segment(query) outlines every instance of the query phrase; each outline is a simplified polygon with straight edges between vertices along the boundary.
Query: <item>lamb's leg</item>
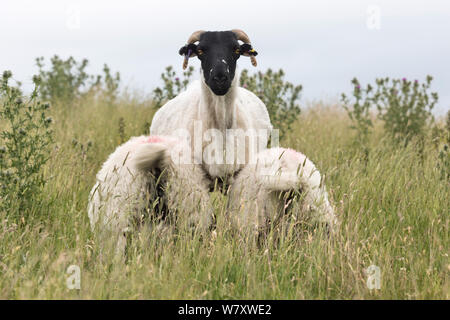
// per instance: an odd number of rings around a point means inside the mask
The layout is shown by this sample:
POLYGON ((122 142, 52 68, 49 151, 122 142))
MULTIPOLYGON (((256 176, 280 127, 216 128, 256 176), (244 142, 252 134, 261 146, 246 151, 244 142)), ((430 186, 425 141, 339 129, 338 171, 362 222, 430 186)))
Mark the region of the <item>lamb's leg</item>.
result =
POLYGON ((96 242, 100 244, 102 248, 102 256, 106 257, 110 254, 117 256, 122 256, 125 251, 126 243, 126 234, 129 230, 129 217, 135 213, 135 201, 127 196, 129 192, 123 189, 118 193, 112 186, 117 185, 112 178, 104 182, 97 182, 91 192, 88 210, 92 230, 95 236, 96 242))

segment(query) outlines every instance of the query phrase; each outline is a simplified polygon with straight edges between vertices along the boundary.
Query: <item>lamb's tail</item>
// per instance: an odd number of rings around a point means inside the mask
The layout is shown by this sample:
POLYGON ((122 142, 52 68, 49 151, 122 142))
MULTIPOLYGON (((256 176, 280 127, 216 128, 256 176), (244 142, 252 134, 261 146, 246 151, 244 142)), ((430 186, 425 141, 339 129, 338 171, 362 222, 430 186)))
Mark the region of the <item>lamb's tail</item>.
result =
POLYGON ((146 143, 138 146, 135 151, 135 155, 133 158, 133 164, 136 169, 141 172, 146 172, 157 167, 160 167, 164 165, 164 161, 166 157, 166 151, 168 146, 163 143, 146 143))
POLYGON ((318 187, 320 184, 320 174, 315 167, 313 163, 302 154, 291 149, 279 148, 273 148, 262 151, 258 154, 257 173, 261 181, 268 190, 280 191, 298 188, 306 184, 312 187, 318 187))

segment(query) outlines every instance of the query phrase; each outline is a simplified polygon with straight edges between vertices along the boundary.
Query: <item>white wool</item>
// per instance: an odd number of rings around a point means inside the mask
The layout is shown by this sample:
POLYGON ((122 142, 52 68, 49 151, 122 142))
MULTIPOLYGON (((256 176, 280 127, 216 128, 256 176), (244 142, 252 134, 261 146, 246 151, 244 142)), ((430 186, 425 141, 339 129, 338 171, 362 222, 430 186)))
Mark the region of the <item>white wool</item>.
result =
POLYGON ((160 108, 156 113, 151 124, 150 137, 137 137, 118 147, 103 165, 97 176, 97 182, 91 192, 88 210, 92 229, 98 227, 103 231, 109 231, 118 236, 118 248, 123 249, 125 245, 124 233, 130 226, 130 217, 138 215, 146 208, 154 196, 155 178, 151 173, 153 169, 166 170, 167 187, 164 191, 169 210, 176 213, 176 218, 186 224, 205 230, 212 224, 212 209, 209 202, 209 181, 206 177, 205 172, 211 177, 224 177, 238 173, 231 185, 229 197, 229 214, 238 230, 257 231, 266 228, 268 221, 275 221, 280 214, 285 214, 287 206, 279 196, 282 192, 299 191, 305 196, 301 202, 291 205, 291 214, 301 217, 304 211, 310 215, 313 221, 326 223, 332 230, 337 222, 325 188, 321 183, 321 175, 311 161, 304 155, 291 149, 277 148, 267 149, 258 145, 252 139, 246 140, 244 162, 236 161, 240 154, 235 154, 233 161, 227 161, 225 154, 220 154, 218 162, 206 164, 203 157, 212 145, 225 151, 230 142, 227 138, 227 130, 252 131, 258 135, 265 134, 261 139, 265 141, 272 130, 268 112, 263 102, 251 92, 238 86, 238 76, 234 78, 230 90, 223 96, 216 96, 206 84, 202 74, 201 80, 193 83, 183 92, 160 108), (225 141, 215 141, 210 132, 219 132, 225 141), (187 133, 192 139, 186 143, 179 138, 179 133, 187 133), (194 125, 201 123, 200 132, 194 132, 199 129, 194 125), (201 139, 196 142, 193 138, 199 135, 201 139), (196 152, 200 149, 200 159, 196 152), (209 135, 212 140, 204 139, 209 135))
POLYGON ((291 149, 277 148, 263 150, 257 155, 255 163, 247 165, 239 174, 232 185, 230 193, 230 209, 234 225, 241 230, 260 230, 266 228, 268 221, 275 221, 286 214, 286 204, 280 195, 279 191, 299 190, 304 196, 300 205, 296 204, 288 214, 303 217, 307 216, 312 222, 326 223, 332 231, 336 223, 336 218, 332 207, 329 202, 327 191, 321 183, 321 176, 313 163, 304 155, 291 149))
MULTIPOLYGON (((236 213, 232 217, 239 229, 246 228, 260 228, 269 220, 273 220, 277 213, 284 210, 284 204, 277 196, 281 192, 293 190, 302 190, 304 197, 302 205, 295 205, 298 214, 302 211, 308 211, 315 221, 323 222, 333 227, 336 221, 325 187, 321 185, 321 177, 314 165, 306 156, 293 150, 280 148, 261 149, 245 144, 245 162, 224 165, 199 162, 212 178, 221 177, 239 172, 231 186, 229 209, 236 213), (254 150, 259 153, 253 155, 254 150), (248 161, 252 157, 254 161, 248 161)), ((187 131, 191 137, 195 137, 194 121, 202 121, 202 135, 209 129, 217 129, 226 137, 226 129, 241 129, 245 131, 249 129, 265 129, 270 134, 272 127, 267 110, 262 101, 248 90, 237 86, 238 80, 236 76, 228 93, 223 96, 216 96, 206 84, 202 75, 201 80, 193 83, 187 90, 165 104, 155 115, 150 130, 151 134, 173 135, 179 128, 187 131)), ((201 144, 202 156, 204 151, 208 151, 209 146, 202 139, 201 144)), ((191 140, 191 151, 195 149, 195 143, 191 140)))
MULTIPOLYGON (((236 75, 228 92, 223 96, 216 96, 206 84, 202 74, 201 80, 193 82, 184 92, 168 102, 155 113, 150 130, 150 135, 175 135, 180 129, 189 133, 190 137, 196 136, 194 130, 194 122, 201 123, 201 138, 208 129, 218 129, 225 138, 227 129, 257 130, 264 129, 268 136, 272 130, 269 115, 263 102, 250 91, 238 86, 239 79, 236 75)), ((232 163, 224 164, 225 161, 209 164, 201 159, 196 160, 201 161, 205 169, 211 177, 222 177, 232 174, 242 168, 245 164, 232 163)), ((194 151, 194 143, 200 143, 202 153, 210 143, 203 139, 199 142, 191 141, 191 146, 194 151)), ((247 160, 250 152, 254 147, 246 144, 247 160)), ((224 142, 222 148, 227 148, 224 142)))
POLYGON ((97 175, 97 181, 90 193, 88 208, 88 214, 93 231, 98 230, 102 233, 109 232, 113 237, 117 237, 117 246, 119 251, 123 251, 125 243, 124 233, 129 229, 131 218, 147 213, 147 209, 150 203, 155 200, 156 178, 151 172, 152 169, 166 170, 167 184, 165 194, 169 211, 178 213, 180 221, 194 227, 205 230, 209 227, 211 220, 209 209, 208 182, 205 178, 202 169, 197 165, 184 164, 171 159, 175 149, 182 159, 183 152, 188 152, 189 147, 174 138, 160 136, 156 137, 141 136, 132 138, 127 142, 117 148, 108 158, 97 175))

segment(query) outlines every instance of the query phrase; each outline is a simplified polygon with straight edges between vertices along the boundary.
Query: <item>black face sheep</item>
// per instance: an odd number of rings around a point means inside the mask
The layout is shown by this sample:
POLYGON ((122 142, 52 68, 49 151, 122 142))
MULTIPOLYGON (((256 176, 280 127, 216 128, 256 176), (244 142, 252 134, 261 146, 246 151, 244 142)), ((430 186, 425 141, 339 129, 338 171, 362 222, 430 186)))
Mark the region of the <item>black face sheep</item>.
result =
POLYGON ((150 130, 151 135, 174 135, 188 137, 193 151, 192 158, 194 163, 201 163, 206 172, 211 178, 231 176, 248 162, 250 155, 267 146, 267 141, 272 129, 268 113, 264 103, 254 94, 238 85, 239 81, 236 72, 236 64, 241 55, 250 56, 256 66, 255 54, 257 54, 250 44, 249 37, 241 30, 236 29, 229 31, 214 32, 196 31, 190 36, 186 45, 181 48, 179 53, 185 56, 184 66, 187 66, 188 59, 197 56, 201 63, 201 80, 190 85, 187 90, 168 102, 158 110, 153 119, 150 130), (235 140, 242 138, 249 140, 244 146, 243 151, 231 146, 235 140), (215 156, 207 158, 208 150, 215 150, 215 156), (244 138, 251 135, 254 139, 244 138), (237 159, 243 157, 242 161, 237 159))
POLYGON ((267 140, 272 131, 272 127, 266 107, 260 99, 247 90, 238 86, 238 78, 236 74, 236 63, 241 55, 248 56, 252 59, 252 64, 256 66, 256 52, 252 47, 248 36, 241 30, 235 29, 230 31, 214 32, 196 31, 189 38, 187 44, 180 49, 179 54, 186 56, 182 67, 187 68, 188 59, 197 56, 201 63, 201 80, 192 84, 186 91, 168 102, 156 113, 151 126, 151 134, 176 135, 187 137, 192 151, 192 161, 201 165, 211 180, 217 177, 231 177, 230 209, 243 208, 242 212, 234 210, 237 216, 233 216, 239 228, 258 228, 276 216, 279 209, 285 205, 284 200, 275 197, 275 193, 303 192, 302 206, 296 205, 301 202, 293 198, 295 209, 290 211, 299 213, 306 210, 318 221, 326 222, 332 229, 336 220, 324 187, 319 188, 320 175, 312 163, 302 154, 287 150, 287 155, 282 155, 286 150, 277 148, 267 149, 267 140), (257 162, 273 162, 272 166, 280 166, 274 171, 269 171, 264 180, 257 162), (304 169, 313 176, 295 175, 299 165, 299 158, 305 161, 304 169), (244 143, 244 147, 240 148, 236 146, 236 138, 244 143), (281 170, 283 174, 281 180, 275 174, 281 170), (215 152, 214 156, 208 157, 212 148, 215 152), (242 207, 243 201, 251 204, 242 207), (286 174, 291 175, 290 180, 286 180, 286 174), (257 199, 252 204, 248 199, 257 199), (279 184, 272 183, 276 178, 279 184))

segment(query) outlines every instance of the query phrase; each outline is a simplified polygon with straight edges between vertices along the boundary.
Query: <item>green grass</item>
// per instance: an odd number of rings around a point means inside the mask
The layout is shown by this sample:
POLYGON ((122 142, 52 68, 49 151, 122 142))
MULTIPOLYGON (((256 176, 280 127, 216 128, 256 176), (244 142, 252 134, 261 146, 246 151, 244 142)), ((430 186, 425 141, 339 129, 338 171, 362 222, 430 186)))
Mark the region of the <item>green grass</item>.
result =
POLYGON ((95 175, 106 158, 125 138, 146 133, 154 112, 150 102, 122 101, 116 106, 88 99, 69 108, 61 105, 52 107, 51 114, 54 120, 56 146, 44 172, 52 178, 45 188, 44 198, 32 211, 32 217, 18 226, 7 219, 7 213, 3 213, 0 225, 0 299, 7 299, 229 299, 449 299, 449 243, 448 235, 450 190, 448 181, 441 180, 437 168, 437 153, 431 145, 427 147, 423 162, 412 145, 404 149, 394 149, 381 133, 381 125, 376 126, 371 140, 368 160, 364 161, 352 143, 354 136, 345 113, 332 106, 314 105, 311 110, 302 112, 282 146, 294 148, 306 154, 326 177, 326 183, 340 221, 338 233, 331 238, 308 232, 297 241, 282 241, 276 246, 270 243, 258 248, 245 245, 230 233, 226 221, 226 197, 216 196, 214 205, 218 221, 216 232, 203 239, 187 234, 180 234, 165 241, 150 232, 136 232, 130 242, 127 263, 118 262, 101 253, 100 246, 91 232, 86 210, 89 192, 95 181, 95 175), (373 264, 381 268, 381 290, 367 289, 364 269, 373 264), (66 270, 71 264, 81 267, 81 290, 69 290, 66 285, 66 270), (118 132, 120 117, 125 125, 123 133, 118 132))

